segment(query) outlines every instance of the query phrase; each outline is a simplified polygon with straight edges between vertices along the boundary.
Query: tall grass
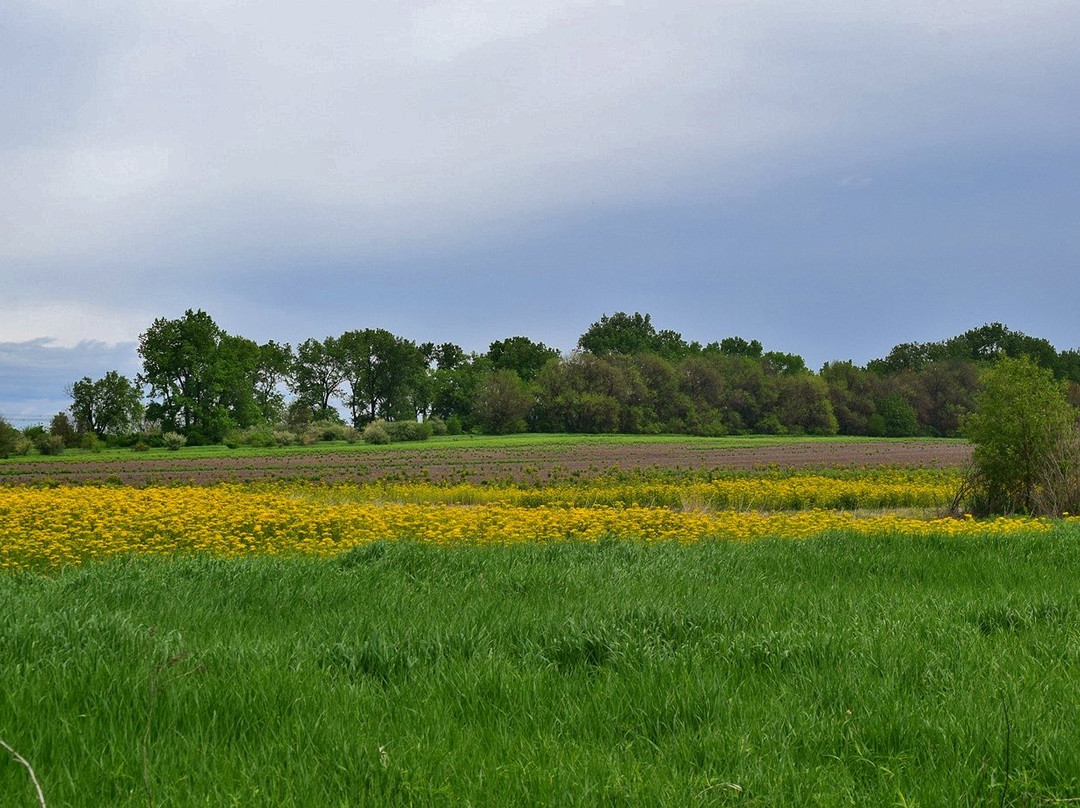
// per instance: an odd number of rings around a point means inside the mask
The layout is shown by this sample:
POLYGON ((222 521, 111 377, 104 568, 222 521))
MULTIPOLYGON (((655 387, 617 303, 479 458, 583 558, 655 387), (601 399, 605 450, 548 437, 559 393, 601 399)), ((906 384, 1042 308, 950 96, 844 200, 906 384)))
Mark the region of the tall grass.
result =
MULTIPOLYGON (((984 539, 825 536, 815 540, 649 546, 618 540, 538 546, 433 548, 407 543, 376 543, 332 560, 128 560, 45 575, 0 575, 0 736, 34 765, 50 807, 69 806, 673 805, 1037 805, 1080 798, 1080 557, 1075 526, 1043 534, 984 539)), ((34 806, 37 799, 24 767, 0 754, 0 804, 34 806)))

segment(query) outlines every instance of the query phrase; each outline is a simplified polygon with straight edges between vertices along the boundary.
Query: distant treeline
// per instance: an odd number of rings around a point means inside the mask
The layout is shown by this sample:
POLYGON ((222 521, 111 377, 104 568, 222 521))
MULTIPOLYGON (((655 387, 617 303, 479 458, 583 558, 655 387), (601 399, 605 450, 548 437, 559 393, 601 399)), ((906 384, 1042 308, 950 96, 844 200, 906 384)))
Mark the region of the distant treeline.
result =
POLYGON ((991 323, 942 342, 898 344, 886 357, 858 366, 849 361, 829 363, 814 373, 799 355, 764 350, 760 341, 731 337, 704 345, 687 341, 676 331, 656 329, 647 313, 605 315, 587 329, 569 355, 520 335, 493 342, 485 353, 469 353, 453 343, 416 343, 382 329, 363 329, 292 346, 271 341, 264 345, 223 331, 206 312, 188 310, 181 319, 157 319, 138 340, 143 371, 132 381, 113 371, 97 381, 86 377, 71 385, 72 409, 57 416, 50 431, 72 442, 88 435, 116 441, 142 434, 176 433, 195 445, 304 429, 312 425, 344 425, 360 431, 373 422, 426 422, 438 431, 516 432, 671 433, 713 436, 756 433, 805 435, 960 436, 984 370, 1000 356, 1027 356, 1071 384, 1074 398, 1080 401, 1080 350, 1057 351, 1049 342, 991 323))

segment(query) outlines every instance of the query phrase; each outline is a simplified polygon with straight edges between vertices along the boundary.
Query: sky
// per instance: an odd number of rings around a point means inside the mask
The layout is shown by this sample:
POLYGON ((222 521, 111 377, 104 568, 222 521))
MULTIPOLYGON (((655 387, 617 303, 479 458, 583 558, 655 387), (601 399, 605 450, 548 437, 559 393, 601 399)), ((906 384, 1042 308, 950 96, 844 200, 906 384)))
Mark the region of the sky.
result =
POLYGON ((813 369, 831 360, 870 361, 902 342, 939 341, 991 321, 1049 340, 1061 350, 1080 347, 1080 4, 1070 0, 529 0, 7 0, 0 8, 0 416, 18 424, 45 421, 71 403, 64 389, 83 376, 138 372, 137 340, 155 319, 202 308, 229 334, 294 344, 373 326, 419 342, 452 342, 482 353, 492 341, 520 334, 568 352, 592 322, 617 311, 650 313, 654 324, 703 343, 735 335, 802 356, 813 369))

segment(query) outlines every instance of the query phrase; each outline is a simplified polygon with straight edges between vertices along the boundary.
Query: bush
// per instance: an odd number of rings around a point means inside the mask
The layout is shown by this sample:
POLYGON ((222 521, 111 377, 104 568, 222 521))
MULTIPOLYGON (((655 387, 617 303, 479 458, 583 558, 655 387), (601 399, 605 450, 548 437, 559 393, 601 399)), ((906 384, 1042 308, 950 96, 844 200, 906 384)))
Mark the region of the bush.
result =
POLYGON ((1080 440, 1077 436, 1077 410, 1068 402, 1065 384, 1054 380, 1052 373, 1024 357, 1019 359, 1001 358, 985 375, 982 389, 976 398, 976 410, 967 420, 965 432, 974 445, 973 469, 960 496, 968 496, 971 512, 979 514, 1020 512, 1029 514, 1056 515, 1063 511, 1080 511, 1080 440))
POLYGON ((163 446, 171 451, 177 451, 186 445, 187 441, 186 437, 176 432, 167 432, 162 435, 163 446))
POLYGON ((882 419, 881 424, 885 437, 910 437, 918 434, 918 417, 912 405, 899 393, 893 393, 882 400, 879 406, 879 413, 882 419))
POLYGON ((145 440, 139 439, 132 447, 132 451, 141 453, 150 451, 151 447, 145 440))
POLYGON ((25 427, 21 431, 22 435, 33 443, 47 434, 45 427, 41 424, 37 424, 25 427))
POLYGON ((404 442, 429 440, 433 433, 433 429, 431 425, 425 422, 409 421, 395 421, 389 423, 387 427, 392 441, 400 441, 404 442))
POLYGON ((264 448, 274 446, 276 442, 275 434, 265 424, 264 426, 250 427, 246 429, 229 431, 222 442, 229 448, 237 448, 241 446, 249 446, 257 448, 264 448))
POLYGON ((99 437, 94 433, 90 432, 85 434, 80 438, 79 447, 93 453, 100 453, 103 449, 103 444, 99 437))
POLYGON ((425 419, 425 423, 430 424, 433 436, 442 436, 448 434, 448 427, 446 422, 441 418, 437 416, 430 416, 425 419))
POLYGON ((321 441, 346 441, 351 440, 355 441, 356 437, 356 430, 340 422, 327 420, 320 420, 309 425, 308 430, 315 432, 321 441))
POLYGON ((59 455, 63 453, 66 447, 65 442, 62 436, 56 435, 43 434, 37 436, 33 442, 34 446, 41 455, 59 455))
POLYGON ((364 441, 369 444, 383 445, 391 443, 391 437, 387 422, 380 420, 376 420, 368 424, 365 428, 362 436, 364 441))

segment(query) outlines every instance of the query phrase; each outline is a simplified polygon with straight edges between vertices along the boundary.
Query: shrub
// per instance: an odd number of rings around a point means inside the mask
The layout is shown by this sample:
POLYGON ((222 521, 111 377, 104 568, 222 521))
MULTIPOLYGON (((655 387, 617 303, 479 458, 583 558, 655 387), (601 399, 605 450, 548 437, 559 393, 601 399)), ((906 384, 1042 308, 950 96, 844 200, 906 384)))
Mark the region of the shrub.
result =
POLYGON ((96 434, 91 432, 83 435, 80 439, 79 446, 83 449, 95 453, 100 453, 103 449, 103 443, 96 434))
POLYGON ((964 485, 974 513, 1020 513, 1054 515, 1064 510, 1075 512, 1080 506, 1075 492, 1080 491, 1080 441, 1077 437, 1077 410, 1068 402, 1065 384, 1055 380, 1050 370, 1042 368, 1026 357, 1000 359, 985 375, 982 389, 976 398, 976 410, 967 420, 965 432, 974 445, 973 460, 974 470, 964 485))
POLYGON ((429 423, 413 421, 395 421, 387 424, 388 431, 392 441, 421 441, 430 439, 433 433, 433 428, 429 423))
POLYGON ((249 446, 259 448, 269 447, 275 445, 276 441, 274 434, 266 425, 239 430, 234 430, 228 433, 223 442, 228 448, 236 448, 240 446, 249 446))
POLYGON ((443 419, 437 416, 430 416, 425 419, 425 423, 431 425, 433 436, 442 436, 448 434, 448 425, 443 419))
POLYGON ((1039 513, 1055 516, 1064 513, 1077 514, 1080 510, 1080 424, 1065 433, 1053 444, 1040 465, 1038 471, 1040 484, 1035 493, 1035 510, 1039 513))
POLYGON ((32 442, 47 434, 45 428, 42 424, 37 424, 25 427, 21 430, 23 436, 32 442))
POLYGON ((34 446, 41 455, 61 455, 66 447, 63 437, 58 435, 43 434, 37 436, 33 441, 34 446))
POLYGON ((327 441, 348 440, 351 430, 355 438, 355 430, 341 422, 328 420, 321 420, 311 423, 308 429, 317 433, 320 441, 327 441))
POLYGON ((132 447, 132 451, 137 452, 146 452, 150 451, 151 447, 145 440, 139 439, 132 447))
POLYGON ((186 437, 176 432, 167 432, 162 435, 162 440, 165 447, 171 451, 177 451, 186 445, 187 441, 186 437))
POLYGON ((391 443, 391 435, 386 421, 376 420, 368 424, 363 431, 363 439, 366 443, 380 445, 391 443))
POLYGON ((879 406, 879 413, 882 419, 883 432, 885 437, 906 437, 915 436, 918 432, 918 421, 917 414, 911 404, 900 393, 893 393, 882 400, 879 406))

